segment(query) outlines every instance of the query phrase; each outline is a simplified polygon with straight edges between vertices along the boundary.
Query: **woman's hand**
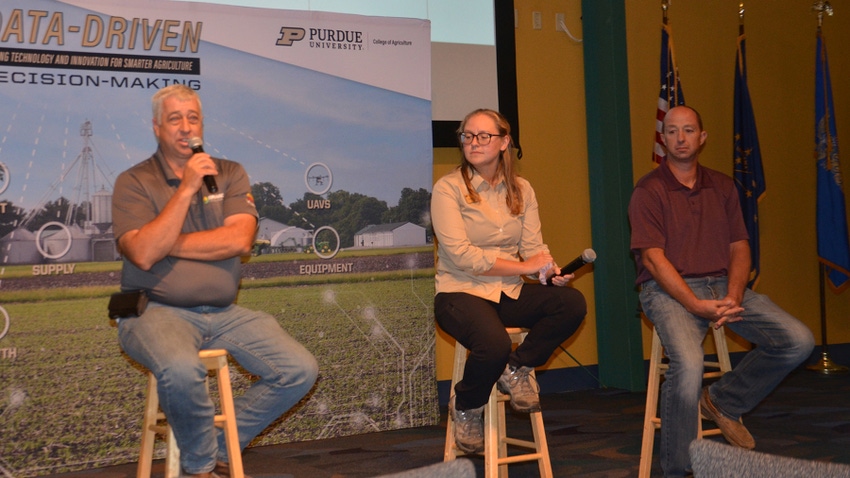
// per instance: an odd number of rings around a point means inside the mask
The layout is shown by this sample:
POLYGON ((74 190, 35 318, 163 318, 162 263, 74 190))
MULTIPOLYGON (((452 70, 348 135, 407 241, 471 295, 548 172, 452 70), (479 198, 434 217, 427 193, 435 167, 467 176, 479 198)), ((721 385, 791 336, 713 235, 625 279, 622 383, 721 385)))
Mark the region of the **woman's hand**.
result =
MULTIPOLYGON (((575 274, 566 274, 564 275, 554 275, 548 280, 555 286, 566 286, 569 282, 571 280, 575 278, 575 274)), ((558 268, 556 272, 560 273, 560 268, 558 268)))
POLYGON ((554 259, 550 253, 546 252, 540 252, 526 259, 523 263, 528 269, 524 274, 536 274, 544 269, 548 269, 547 276, 554 273, 554 259))

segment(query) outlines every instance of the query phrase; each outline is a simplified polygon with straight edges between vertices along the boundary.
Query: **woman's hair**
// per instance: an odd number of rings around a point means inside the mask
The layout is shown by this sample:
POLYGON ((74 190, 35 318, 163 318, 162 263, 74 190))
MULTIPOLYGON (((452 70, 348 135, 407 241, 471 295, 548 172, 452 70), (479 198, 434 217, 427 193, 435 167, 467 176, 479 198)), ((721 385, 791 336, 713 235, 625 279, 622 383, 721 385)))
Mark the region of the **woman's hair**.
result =
POLYGON ((152 98, 152 110, 153 118, 157 125, 162 125, 162 120, 161 116, 162 112, 162 106, 165 100, 170 97, 176 97, 181 100, 189 100, 193 99, 197 100, 199 109, 201 106, 201 101, 197 91, 187 86, 177 83, 163 88, 157 91, 152 98))
MULTIPOLYGON (((469 119, 478 115, 486 115, 494 121, 499 135, 503 135, 509 138, 508 146, 505 151, 501 152, 497 172, 503 175, 507 188, 506 201, 507 205, 513 215, 519 215, 523 207, 522 194, 517 179, 514 162, 514 144, 511 134, 510 124, 502 114, 492 109, 478 109, 469 113, 462 121, 457 131, 457 135, 463 132, 469 119)), ((461 163, 459 167, 468 191, 469 197, 472 202, 480 202, 480 197, 471 184, 471 171, 475 167, 468 161, 463 152, 463 144, 459 141, 459 146, 461 153, 461 163)))

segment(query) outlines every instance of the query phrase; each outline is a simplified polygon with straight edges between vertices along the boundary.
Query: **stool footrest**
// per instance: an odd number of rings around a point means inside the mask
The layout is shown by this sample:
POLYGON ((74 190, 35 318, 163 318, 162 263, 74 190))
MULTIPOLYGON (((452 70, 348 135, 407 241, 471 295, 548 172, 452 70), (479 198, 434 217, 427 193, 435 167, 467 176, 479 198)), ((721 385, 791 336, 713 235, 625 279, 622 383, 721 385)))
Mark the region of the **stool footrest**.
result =
POLYGON ((536 450, 537 446, 535 442, 531 441, 514 438, 508 437, 503 438, 503 442, 509 445, 517 446, 536 450))
POLYGON ((507 464, 511 464, 524 462, 531 461, 535 461, 540 460, 544 455, 540 453, 535 453, 531 454, 514 455, 506 457, 499 458, 496 463, 500 465, 507 464))

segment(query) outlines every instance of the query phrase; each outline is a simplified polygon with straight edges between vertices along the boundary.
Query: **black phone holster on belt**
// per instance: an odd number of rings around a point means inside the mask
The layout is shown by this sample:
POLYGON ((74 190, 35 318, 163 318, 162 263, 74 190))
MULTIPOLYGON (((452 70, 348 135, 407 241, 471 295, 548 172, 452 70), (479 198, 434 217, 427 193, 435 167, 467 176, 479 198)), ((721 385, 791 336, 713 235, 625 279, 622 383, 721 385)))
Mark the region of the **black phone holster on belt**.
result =
POLYGON ((136 317, 140 316, 145 310, 149 299, 145 290, 137 290, 136 291, 120 292, 112 294, 108 306, 108 315, 110 319, 118 319, 136 317))

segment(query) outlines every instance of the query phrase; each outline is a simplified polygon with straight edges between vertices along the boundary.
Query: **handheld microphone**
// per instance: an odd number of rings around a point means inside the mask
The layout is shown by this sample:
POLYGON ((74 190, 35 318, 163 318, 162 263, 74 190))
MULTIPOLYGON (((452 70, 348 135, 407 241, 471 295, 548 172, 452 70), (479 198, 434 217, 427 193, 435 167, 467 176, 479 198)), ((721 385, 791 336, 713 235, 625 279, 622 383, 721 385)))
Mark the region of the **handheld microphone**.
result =
MULTIPOLYGON (((204 152, 203 147, 203 140, 198 137, 193 137, 188 140, 188 144, 192 150, 195 154, 199 153, 204 152)), ((204 183, 211 194, 212 193, 218 193, 218 188, 214 176, 209 175, 205 175, 203 178, 204 183)))
POLYGON ((586 264, 594 262, 597 257, 597 255, 593 249, 589 248, 584 250, 580 256, 575 259, 565 266, 561 267, 561 272, 557 275, 561 275, 561 276, 573 273, 586 264))

